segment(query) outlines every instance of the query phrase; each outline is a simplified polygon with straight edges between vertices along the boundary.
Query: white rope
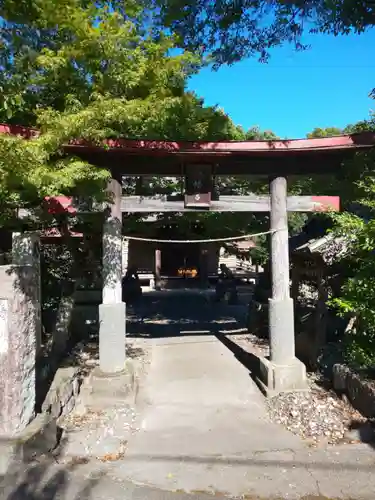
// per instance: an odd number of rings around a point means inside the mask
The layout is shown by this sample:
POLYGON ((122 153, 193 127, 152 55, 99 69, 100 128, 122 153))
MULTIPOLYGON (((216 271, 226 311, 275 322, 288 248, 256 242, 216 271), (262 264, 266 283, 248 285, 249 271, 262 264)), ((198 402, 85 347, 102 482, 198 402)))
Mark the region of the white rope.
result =
POLYGON ((209 239, 183 240, 173 240, 167 239, 169 240, 160 239, 146 238, 131 236, 124 236, 128 240, 142 241, 146 242, 163 243, 185 244, 196 243, 206 243, 225 242, 234 241, 243 239, 252 238, 263 235, 270 234, 276 232, 276 230, 268 230, 268 231, 251 234, 247 234, 239 236, 229 237, 225 238, 209 239))

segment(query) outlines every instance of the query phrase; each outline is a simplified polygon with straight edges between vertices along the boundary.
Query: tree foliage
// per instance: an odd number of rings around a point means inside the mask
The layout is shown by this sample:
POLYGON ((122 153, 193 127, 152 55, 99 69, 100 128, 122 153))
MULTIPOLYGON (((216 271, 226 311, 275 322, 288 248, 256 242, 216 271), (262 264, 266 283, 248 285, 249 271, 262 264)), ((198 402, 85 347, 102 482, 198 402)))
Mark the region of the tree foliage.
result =
POLYGON ((340 296, 332 298, 332 304, 337 307, 340 315, 354 318, 352 327, 344 341, 345 352, 347 360, 358 367, 375 366, 375 285, 374 281, 375 271, 375 261, 374 257, 375 239, 375 181, 372 177, 358 183, 358 188, 361 189, 364 197, 360 200, 362 209, 366 207, 366 217, 363 212, 359 215, 349 212, 345 212, 335 217, 337 223, 335 230, 338 235, 344 236, 348 248, 342 263, 345 267, 349 277, 345 280, 340 296))
POLYGON ((298 51, 307 47, 303 40, 303 35, 306 31, 314 33, 321 32, 337 35, 362 32, 375 24, 375 6, 371 0, 242 0, 215 1, 203 0, 195 2, 186 2, 182 0, 154 0, 159 9, 162 23, 171 28, 178 37, 180 45, 197 53, 206 54, 216 66, 233 63, 247 57, 258 57, 262 61, 268 61, 271 49, 285 43, 292 43, 298 51))
POLYGON ((89 2, 82 0, 55 0, 47 2, 26 0, 19 2, 8 0, 0 3, 2 22, 0 30, 0 121, 36 127, 41 131, 38 137, 26 141, 19 138, 0 134, 0 201, 3 218, 11 217, 15 206, 38 206, 45 195, 76 194, 100 199, 108 175, 106 171, 95 168, 76 158, 66 158, 61 155, 62 145, 78 137, 99 142, 102 138, 118 136, 163 139, 241 139, 242 131, 234 125, 225 113, 214 107, 205 107, 203 101, 193 93, 186 92, 186 79, 200 67, 200 59, 188 52, 173 53, 173 38, 160 32, 156 35, 146 28, 144 14, 138 2, 89 2))
MULTIPOLYGON (((341 266, 344 272, 343 283, 339 296, 331 297, 331 304, 341 316, 353 318, 352 326, 344 339, 344 353, 348 362, 358 367, 375 366, 375 290, 374 286, 375 264, 374 254, 375 242, 375 207, 374 152, 360 153, 350 161, 344 162, 340 178, 327 179, 324 183, 328 193, 340 195, 342 205, 345 210, 340 213, 330 215, 334 223, 333 231, 339 236, 344 236, 346 243, 346 251, 341 258, 341 266)), ((339 132, 348 134, 365 131, 375 131, 374 119, 353 125, 349 125, 341 131, 333 127, 324 129, 316 129, 308 136, 313 137, 326 137, 335 135, 339 132)), ((318 179, 309 179, 310 187, 316 189, 323 183, 318 179)))

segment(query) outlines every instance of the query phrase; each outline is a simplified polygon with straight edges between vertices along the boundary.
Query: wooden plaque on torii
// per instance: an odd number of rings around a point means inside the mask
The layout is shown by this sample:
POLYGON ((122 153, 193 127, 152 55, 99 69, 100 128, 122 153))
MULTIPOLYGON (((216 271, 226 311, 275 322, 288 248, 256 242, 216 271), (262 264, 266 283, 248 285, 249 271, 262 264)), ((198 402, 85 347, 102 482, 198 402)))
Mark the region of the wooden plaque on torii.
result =
POLYGON ((212 166, 209 164, 202 164, 197 169, 197 165, 192 166, 187 164, 185 167, 185 185, 184 204, 184 208, 202 210, 209 210, 211 205, 212 179, 212 166))

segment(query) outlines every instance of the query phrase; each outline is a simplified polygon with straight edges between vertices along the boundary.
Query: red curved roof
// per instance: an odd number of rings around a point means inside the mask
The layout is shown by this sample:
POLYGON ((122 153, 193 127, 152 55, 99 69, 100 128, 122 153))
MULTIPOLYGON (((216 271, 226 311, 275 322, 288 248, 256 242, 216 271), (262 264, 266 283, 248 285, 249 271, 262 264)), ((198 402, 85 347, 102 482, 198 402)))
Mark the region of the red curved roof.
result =
MULTIPOLYGON (((375 146, 375 132, 364 132, 354 134, 323 138, 252 141, 220 141, 216 142, 198 141, 176 141, 154 140, 110 139, 102 141, 105 149, 122 149, 134 152, 152 150, 168 153, 189 152, 196 153, 203 152, 216 153, 236 152, 240 153, 251 152, 277 152, 298 151, 337 150, 371 148, 375 146)), ((13 125, 0 124, 0 133, 14 135, 19 135, 27 138, 38 137, 39 131, 35 129, 13 125)), ((72 140, 67 147, 90 149, 103 149, 83 140, 72 140)))
MULTIPOLYGON (((215 175, 258 175, 263 176, 284 175, 304 175, 336 173, 341 169, 343 160, 350 158, 358 151, 369 150, 375 146, 375 132, 364 132, 355 134, 325 138, 263 141, 223 141, 213 142, 117 139, 108 139, 97 145, 85 140, 73 140, 63 146, 65 153, 76 156, 98 167, 109 168, 117 175, 165 175, 170 176, 183 175, 185 165, 195 165, 197 169, 203 164, 210 164, 215 175)), ((19 126, 0 124, 0 133, 21 136, 27 138, 38 137, 39 130, 19 126)))

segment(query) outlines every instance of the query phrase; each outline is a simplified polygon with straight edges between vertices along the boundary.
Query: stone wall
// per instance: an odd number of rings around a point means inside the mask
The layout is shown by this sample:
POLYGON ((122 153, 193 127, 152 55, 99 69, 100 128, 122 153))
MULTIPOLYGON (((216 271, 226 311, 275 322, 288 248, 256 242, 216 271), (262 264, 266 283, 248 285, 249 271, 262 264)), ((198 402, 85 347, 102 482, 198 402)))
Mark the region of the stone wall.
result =
POLYGON ((73 409, 76 403, 76 399, 78 395, 81 382, 81 377, 79 368, 75 367, 63 367, 58 369, 42 406, 42 413, 48 414, 53 420, 68 415, 73 409))
POLYGON ((14 466, 18 468, 21 463, 28 463, 56 448, 60 443, 62 435, 61 425, 65 417, 72 411, 76 404, 80 389, 81 381, 81 375, 79 369, 74 367, 64 367, 58 369, 55 375, 45 400, 41 411, 25 429, 12 436, 0 437, 0 475, 6 475, 14 466))
MULTIPOLYGON (((333 368, 333 387, 335 391, 341 394, 345 394, 354 408, 358 410, 362 415, 370 419, 375 418, 375 381, 373 380, 366 380, 366 370, 356 372, 345 365, 341 364, 335 364, 333 368)), ((373 379, 374 374, 372 372, 371 377, 373 379)))
POLYGON ((0 436, 12 436, 24 429, 34 416, 35 404, 35 368, 37 341, 37 324, 35 320, 37 316, 38 298, 38 291, 35 283, 38 278, 36 268, 28 265, 22 266, 9 265, 0 267, 0 436))

